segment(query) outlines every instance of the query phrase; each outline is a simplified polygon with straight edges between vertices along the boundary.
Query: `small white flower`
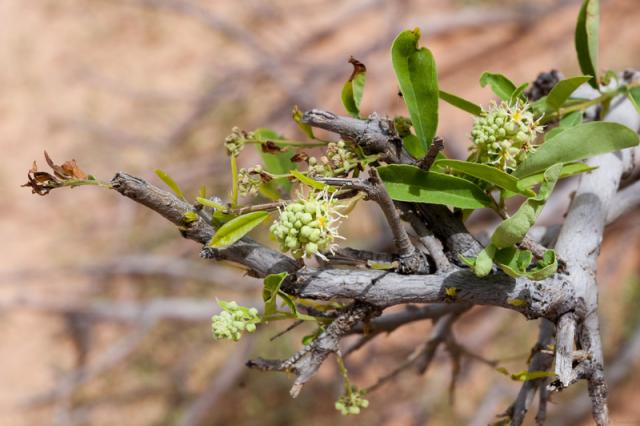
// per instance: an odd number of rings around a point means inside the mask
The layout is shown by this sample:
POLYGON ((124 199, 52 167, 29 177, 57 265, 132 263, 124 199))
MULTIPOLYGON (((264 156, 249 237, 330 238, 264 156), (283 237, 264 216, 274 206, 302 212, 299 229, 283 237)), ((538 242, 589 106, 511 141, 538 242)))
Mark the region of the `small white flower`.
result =
POLYGON ((505 171, 513 171, 529 154, 535 150, 534 142, 537 137, 544 130, 540 123, 540 118, 536 119, 529 109, 529 103, 518 101, 512 105, 502 101, 499 105, 493 103, 475 122, 471 134, 473 145, 471 149, 473 161, 490 164, 505 171))
POLYGON ((346 216, 338 212, 339 207, 327 190, 312 194, 305 198, 301 196, 296 200, 289 203, 279 210, 280 216, 271 226, 270 231, 280 244, 284 252, 291 251, 294 257, 298 258, 316 255, 326 259, 322 253, 331 252, 338 246, 334 243, 336 239, 344 239, 338 232, 339 221, 346 216))

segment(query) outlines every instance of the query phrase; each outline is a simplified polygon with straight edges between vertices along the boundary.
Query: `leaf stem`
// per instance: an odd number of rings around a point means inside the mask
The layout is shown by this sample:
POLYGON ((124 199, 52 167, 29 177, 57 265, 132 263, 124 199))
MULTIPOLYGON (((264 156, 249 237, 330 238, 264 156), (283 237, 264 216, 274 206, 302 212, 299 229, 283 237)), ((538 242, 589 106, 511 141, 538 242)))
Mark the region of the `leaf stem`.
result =
POLYGON ((236 157, 232 155, 230 158, 232 175, 232 183, 231 206, 236 209, 238 202, 238 184, 239 186, 238 173, 237 162, 236 157))

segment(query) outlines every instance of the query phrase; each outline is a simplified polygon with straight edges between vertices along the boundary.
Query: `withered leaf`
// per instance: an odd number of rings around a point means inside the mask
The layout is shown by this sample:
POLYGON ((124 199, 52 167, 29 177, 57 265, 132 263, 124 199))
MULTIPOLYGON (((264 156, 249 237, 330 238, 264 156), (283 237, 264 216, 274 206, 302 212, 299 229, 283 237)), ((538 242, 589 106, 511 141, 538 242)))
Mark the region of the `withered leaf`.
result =
POLYGON ((75 159, 65 162, 62 166, 62 169, 69 175, 77 179, 87 179, 88 175, 78 167, 75 159))
POLYGON ((348 62, 353 65, 353 71, 350 77, 349 76, 349 81, 353 81, 353 80, 358 74, 365 73, 366 71, 366 66, 361 62, 356 59, 352 56, 351 56, 348 62))
POLYGON ((265 153, 275 154, 283 151, 283 149, 277 146, 277 145, 274 141, 267 140, 266 142, 261 145, 262 151, 265 153))
POLYGON ((298 152, 290 158, 290 161, 295 162, 308 162, 309 158, 309 155, 304 152, 298 152))

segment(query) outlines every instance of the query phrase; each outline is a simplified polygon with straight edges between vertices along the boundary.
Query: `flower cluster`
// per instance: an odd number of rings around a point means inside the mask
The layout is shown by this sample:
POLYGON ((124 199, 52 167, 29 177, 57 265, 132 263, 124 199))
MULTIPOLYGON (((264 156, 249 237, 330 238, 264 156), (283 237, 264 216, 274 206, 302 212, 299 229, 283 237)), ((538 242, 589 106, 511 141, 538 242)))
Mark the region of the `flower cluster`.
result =
POLYGON ((473 145, 471 149, 472 153, 471 158, 476 162, 493 165, 507 172, 513 171, 535 148, 533 144, 538 134, 543 132, 539 119, 535 119, 534 115, 528 110, 529 104, 518 101, 513 106, 503 101, 500 105, 493 104, 488 111, 483 111, 482 115, 475 121, 471 134, 473 145))
POLYGON ((314 157, 310 157, 308 160, 309 167, 308 172, 310 176, 335 176, 337 173, 344 174, 357 164, 357 158, 353 152, 349 150, 344 141, 340 141, 336 143, 332 142, 328 144, 326 155, 322 156, 319 160, 314 157))
POLYGON ((326 190, 316 194, 311 193, 307 198, 301 198, 288 204, 280 210, 280 216, 271 226, 270 230, 280 244, 283 252, 291 251, 294 257, 299 258, 317 254, 322 257, 323 252, 331 251, 334 247, 334 240, 341 237, 337 230, 337 223, 343 215, 338 212, 335 201, 328 194, 326 190))
POLYGON ((350 392, 348 392, 341 396, 335 404, 336 410, 340 411, 342 415, 349 415, 351 414, 356 415, 360 413, 361 409, 367 408, 369 404, 368 400, 364 398, 366 395, 366 391, 362 390, 352 387, 350 392))
POLYGON ((240 195, 245 196, 251 195, 252 196, 257 194, 261 184, 271 179, 269 175, 265 173, 261 165, 256 165, 250 169, 240 168, 238 175, 238 187, 240 195))
POLYGON ((237 127, 233 127, 230 135, 226 137, 224 145, 227 151, 228 155, 232 156, 237 157, 243 148, 246 141, 254 138, 253 133, 247 132, 242 130, 237 127))
POLYGON ((212 317, 212 330, 214 339, 218 340, 223 339, 230 339, 237 342, 241 337, 243 331, 252 332, 256 331, 256 324, 261 321, 256 308, 248 308, 238 305, 235 301, 227 302, 219 300, 218 304, 223 310, 221 313, 212 317))

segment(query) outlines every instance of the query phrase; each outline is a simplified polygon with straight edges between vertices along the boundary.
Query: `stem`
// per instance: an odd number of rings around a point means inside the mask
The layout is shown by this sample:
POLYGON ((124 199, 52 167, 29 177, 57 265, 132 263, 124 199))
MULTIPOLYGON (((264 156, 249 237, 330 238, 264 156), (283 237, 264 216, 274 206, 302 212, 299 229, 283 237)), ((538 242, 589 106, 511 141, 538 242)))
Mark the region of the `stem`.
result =
POLYGON ((350 381, 348 377, 348 372, 345 366, 344 361, 339 351, 336 351, 335 356, 336 354, 336 360, 341 376, 343 377, 345 390, 351 400, 352 397, 352 387, 350 381))
POLYGON ((232 155, 230 158, 232 175, 232 183, 231 206, 236 209, 238 202, 238 184, 239 186, 238 177, 238 173, 237 162, 236 157, 232 155))
POLYGON ((270 141, 278 145, 297 147, 320 147, 328 145, 329 141, 313 142, 298 141, 283 139, 268 139, 264 140, 254 139, 252 140, 248 140, 244 143, 249 144, 260 144, 262 145, 270 141))

